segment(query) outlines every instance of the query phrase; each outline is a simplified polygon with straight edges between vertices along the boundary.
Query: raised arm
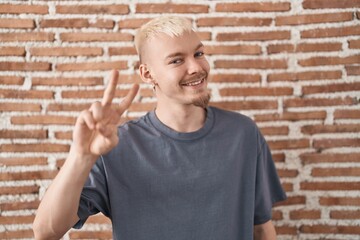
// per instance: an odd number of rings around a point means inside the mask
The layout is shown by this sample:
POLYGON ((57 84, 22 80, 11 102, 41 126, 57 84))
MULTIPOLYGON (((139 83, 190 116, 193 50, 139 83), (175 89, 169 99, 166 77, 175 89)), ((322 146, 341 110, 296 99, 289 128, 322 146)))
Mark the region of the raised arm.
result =
POLYGON ((93 103, 89 109, 82 111, 80 115, 77 119, 73 133, 73 141, 71 145, 69 154, 62 168, 48 189, 39 206, 34 222, 33 227, 35 239, 60 239, 79 219, 77 214, 81 192, 87 178, 92 167, 100 155, 109 152, 118 142, 117 128, 121 115, 128 109, 137 93, 139 87, 136 83, 119 105, 112 105, 112 101, 115 95, 118 78, 118 72, 114 70, 109 83, 104 92, 103 98, 101 102, 93 103))

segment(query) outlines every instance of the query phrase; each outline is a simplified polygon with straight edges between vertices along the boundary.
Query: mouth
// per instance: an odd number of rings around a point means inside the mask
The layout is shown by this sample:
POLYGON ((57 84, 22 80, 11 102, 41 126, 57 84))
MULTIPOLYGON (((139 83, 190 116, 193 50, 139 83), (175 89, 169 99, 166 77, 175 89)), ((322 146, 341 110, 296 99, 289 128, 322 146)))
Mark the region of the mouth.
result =
POLYGON ((195 80, 193 80, 180 84, 183 86, 187 87, 191 87, 198 86, 205 82, 206 78, 204 76, 203 78, 195 80))

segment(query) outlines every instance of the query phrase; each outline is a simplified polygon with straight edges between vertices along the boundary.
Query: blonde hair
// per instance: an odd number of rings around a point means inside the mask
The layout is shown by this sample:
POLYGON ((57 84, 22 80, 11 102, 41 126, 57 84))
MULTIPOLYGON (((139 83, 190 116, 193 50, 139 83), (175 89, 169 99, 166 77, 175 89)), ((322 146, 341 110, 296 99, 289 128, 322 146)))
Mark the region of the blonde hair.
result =
POLYGON ((160 33, 163 33, 167 35, 172 37, 179 36, 186 32, 190 32, 193 30, 191 21, 186 18, 182 17, 174 16, 162 16, 153 19, 140 27, 137 32, 134 39, 135 43, 136 50, 141 60, 142 47, 147 40, 154 37, 160 33))

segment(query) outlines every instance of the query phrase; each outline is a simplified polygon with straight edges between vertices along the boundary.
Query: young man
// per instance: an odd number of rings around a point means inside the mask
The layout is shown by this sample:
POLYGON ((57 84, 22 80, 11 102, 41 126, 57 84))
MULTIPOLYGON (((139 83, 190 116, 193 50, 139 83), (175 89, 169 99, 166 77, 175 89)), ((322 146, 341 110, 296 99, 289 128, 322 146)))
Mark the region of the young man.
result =
POLYGON ((80 228, 90 215, 101 212, 112 220, 114 239, 127 240, 147 240, 151 239, 164 240, 224 240, 275 239, 276 235, 271 219, 271 209, 274 202, 285 199, 267 144, 254 123, 248 118, 242 115, 207 106, 210 98, 207 86, 210 67, 204 55, 204 47, 187 19, 176 17, 161 17, 151 21, 142 27, 136 35, 135 44, 140 57, 140 74, 143 81, 152 85, 157 99, 157 108, 137 120, 131 121, 117 128, 117 124, 121 115, 130 105, 138 90, 138 86, 134 86, 119 106, 113 107, 111 103, 116 91, 118 75, 114 70, 111 80, 104 93, 103 101, 92 104, 89 110, 83 111, 78 118, 75 126, 70 153, 64 165, 45 195, 39 207, 34 224, 34 231, 36 239, 58 239, 72 227, 80 228))

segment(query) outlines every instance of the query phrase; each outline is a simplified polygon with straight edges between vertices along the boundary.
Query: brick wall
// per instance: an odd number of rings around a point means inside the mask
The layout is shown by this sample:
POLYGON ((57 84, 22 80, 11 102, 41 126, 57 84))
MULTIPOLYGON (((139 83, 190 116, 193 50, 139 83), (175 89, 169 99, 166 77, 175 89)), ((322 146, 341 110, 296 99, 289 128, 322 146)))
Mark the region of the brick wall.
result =
MULTIPOLYGON (((0 222, 0 239, 33 238, 31 227, 39 200, 63 163, 70 145, 72 127, 79 112, 101 97, 110 70, 117 67, 121 72, 119 97, 130 87, 132 82, 140 82, 136 68, 138 64, 133 45, 134 30, 150 18, 166 13, 178 14, 191 18, 207 49, 208 59, 212 67, 211 89, 213 105, 240 112, 252 117, 258 124, 269 143, 284 187, 289 199, 275 207, 273 216, 280 239, 359 239, 360 231, 360 103, 360 0, 302 0, 184 1, 172 1, 168 3, 160 0, 90 1, 13 1, 3 0, 0 4, 0 222)), ((96 238, 101 239, 111 238, 111 226, 108 220, 99 215, 91 218, 82 231, 71 230, 64 239, 96 238)), ((155 106, 150 86, 141 85, 141 91, 125 118, 138 117, 155 106)))

